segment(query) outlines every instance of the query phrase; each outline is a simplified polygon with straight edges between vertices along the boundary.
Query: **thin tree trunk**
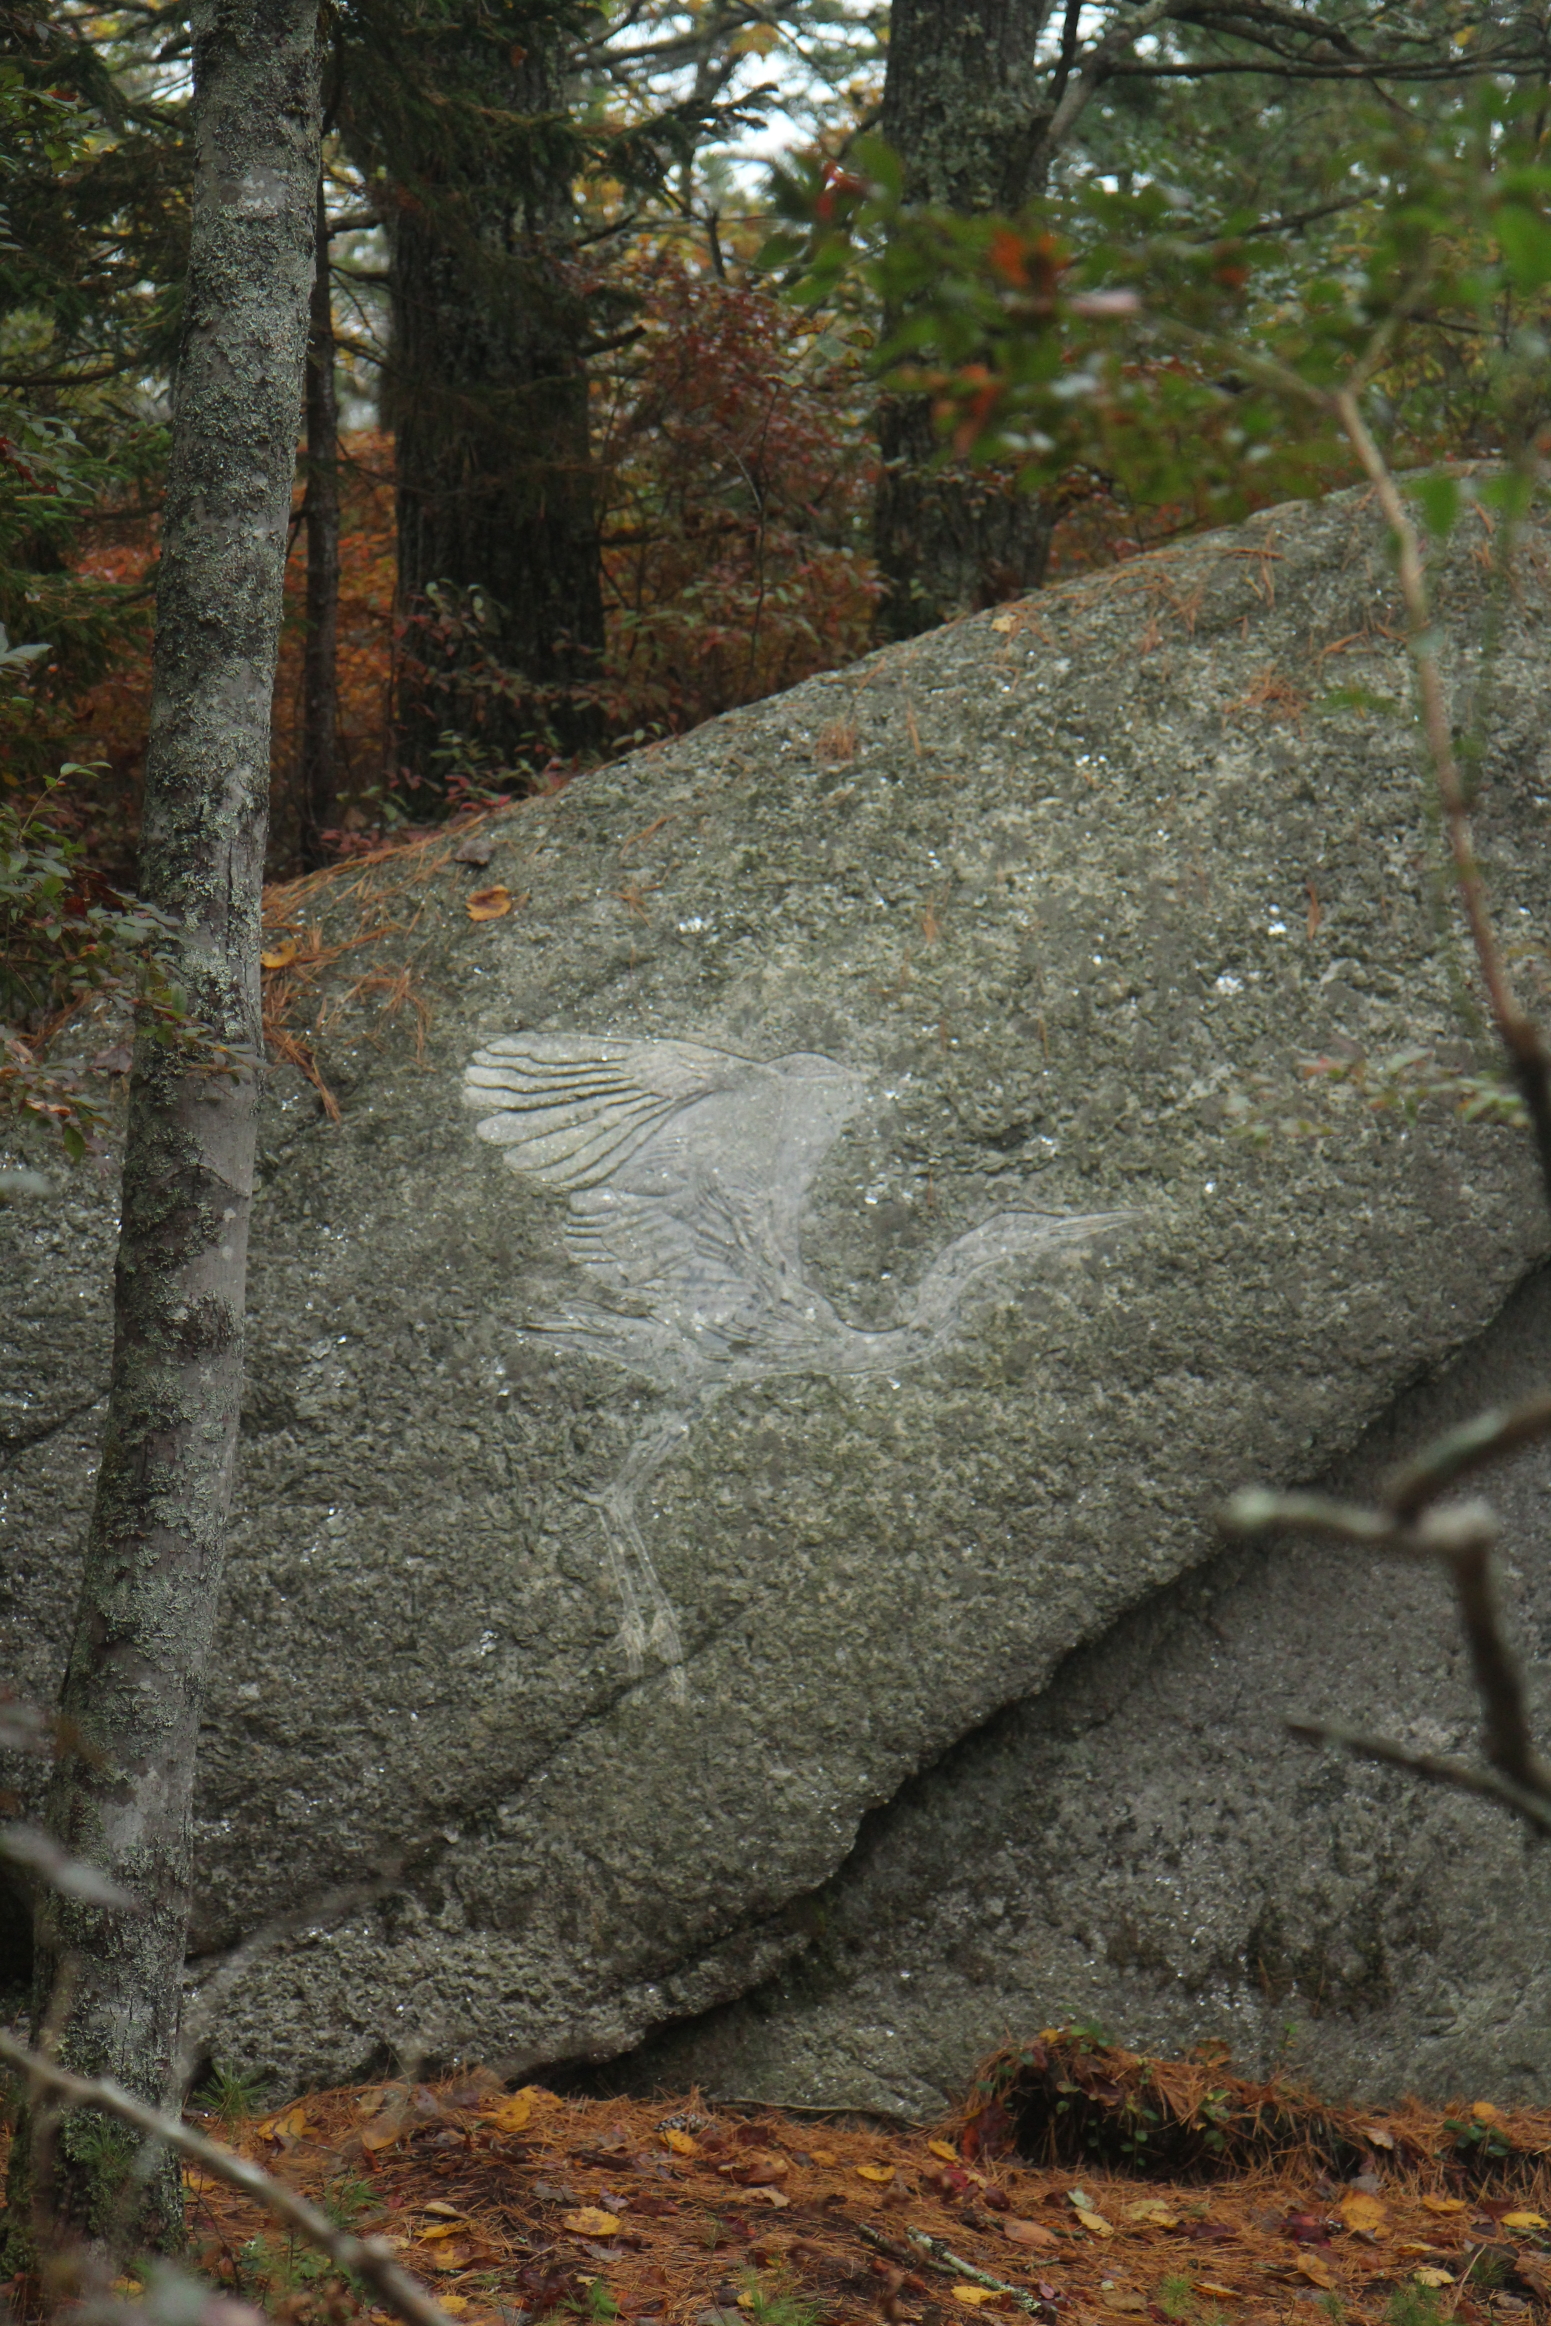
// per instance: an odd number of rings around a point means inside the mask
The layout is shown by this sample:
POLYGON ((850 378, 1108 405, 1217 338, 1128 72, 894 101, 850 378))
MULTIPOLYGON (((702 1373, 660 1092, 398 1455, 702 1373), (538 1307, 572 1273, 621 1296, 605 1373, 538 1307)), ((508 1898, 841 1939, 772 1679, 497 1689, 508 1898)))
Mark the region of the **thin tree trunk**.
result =
MULTIPOLYGON (((36 2019, 64 2064, 89 2077, 109 2076, 152 2105, 176 2105, 179 1994, 190 1887, 192 1782, 205 1676, 220 1587, 242 1378, 245 1272, 261 1042, 257 952, 269 774, 269 723, 305 351, 319 153, 317 0, 194 0, 196 170, 192 238, 163 533, 140 889, 179 925, 180 976, 201 1034, 167 1045, 143 1025, 136 1043, 125 1151, 108 1424, 62 1705, 66 1725, 48 1808, 54 1836, 136 1896, 142 1911, 123 1916, 40 1892, 36 1918, 36 2019)), ((104 2119, 80 2112, 20 2127, 13 2154, 11 2219, 18 2229, 101 2238, 128 2209, 130 2232, 169 2245, 181 2240, 183 2203, 175 2159, 163 2157, 137 2196, 104 2119)))
POLYGON ((326 859, 321 833, 334 822, 336 787, 337 678, 337 621, 340 562, 338 428, 335 345, 326 196, 321 174, 317 200, 316 253, 310 310, 305 413, 307 453, 306 514, 306 623, 301 780, 301 852, 304 869, 317 869, 326 859))
MULTIPOLYGON (((1053 83, 1036 55, 1051 10, 1047 0, 894 0, 880 127, 901 161, 907 200, 967 214, 1014 210, 1036 189, 1053 102, 1053 83)), ((874 517, 874 547, 884 588, 877 621, 882 636, 899 639, 1041 585, 1048 558, 1054 515, 1002 472, 939 465, 929 404, 921 397, 886 396, 879 401, 878 428, 883 465, 874 517)))

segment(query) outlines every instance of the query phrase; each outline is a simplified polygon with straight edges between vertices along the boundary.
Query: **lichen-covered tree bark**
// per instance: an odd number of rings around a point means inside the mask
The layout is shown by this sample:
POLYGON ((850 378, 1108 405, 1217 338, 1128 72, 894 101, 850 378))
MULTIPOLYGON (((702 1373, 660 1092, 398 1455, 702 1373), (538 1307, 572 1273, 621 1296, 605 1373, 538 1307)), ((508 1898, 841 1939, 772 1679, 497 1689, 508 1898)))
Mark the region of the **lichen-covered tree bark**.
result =
MULTIPOLYGON (((101 1868, 140 1903, 137 1915, 110 1913, 42 1891, 36 1917, 38 2032, 82 2075, 112 2077, 152 2104, 175 2103, 179 1995, 190 1886, 192 1776, 222 1567, 242 1386, 245 1271, 261 1050, 258 950, 269 770, 269 734, 287 523, 300 418, 319 162, 317 0, 194 0, 196 174, 193 227, 158 583, 156 647, 141 856, 141 890, 176 923, 180 974, 195 1032, 168 1045, 143 1026, 136 1041, 125 1148, 108 1423, 62 1705, 65 1728, 48 1809, 51 1829, 73 1854, 101 1868)), ((51 2129, 23 2126, 12 2174, 12 2220, 99 2238, 127 2205, 140 2235, 175 2243, 183 2220, 176 2160, 161 2159, 138 2197, 122 2184, 127 2157, 103 2121, 77 2111, 51 2129)))
MULTIPOLYGON (((1051 0, 894 0, 880 128, 902 164, 906 201, 965 214, 1015 210, 1041 182, 1051 104, 1052 75, 1037 60, 1037 45, 1051 11, 1051 0)), ((877 411, 882 470, 875 508, 874 545, 884 589, 878 625, 887 637, 904 638, 1041 584, 1048 558, 1052 523, 1050 511, 1003 472, 933 465, 938 444, 925 398, 885 395, 877 411)))

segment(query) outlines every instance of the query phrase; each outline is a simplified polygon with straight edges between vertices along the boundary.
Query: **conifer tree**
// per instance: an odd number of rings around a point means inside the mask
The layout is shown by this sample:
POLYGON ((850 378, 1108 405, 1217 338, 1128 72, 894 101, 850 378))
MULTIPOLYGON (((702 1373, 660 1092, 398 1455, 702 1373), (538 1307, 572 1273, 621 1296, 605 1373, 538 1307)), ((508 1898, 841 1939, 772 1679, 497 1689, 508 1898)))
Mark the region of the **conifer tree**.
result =
POLYGON ((395 438, 401 663, 398 703, 400 757, 417 776, 434 776, 444 733, 496 768, 583 749, 600 731, 592 696, 603 639, 600 557, 588 438, 587 299, 577 258, 573 184, 584 148, 568 109, 568 74, 590 13, 584 7, 503 0, 479 11, 450 0, 358 8, 348 24, 341 126, 382 212, 390 253, 391 344, 384 408, 395 438))

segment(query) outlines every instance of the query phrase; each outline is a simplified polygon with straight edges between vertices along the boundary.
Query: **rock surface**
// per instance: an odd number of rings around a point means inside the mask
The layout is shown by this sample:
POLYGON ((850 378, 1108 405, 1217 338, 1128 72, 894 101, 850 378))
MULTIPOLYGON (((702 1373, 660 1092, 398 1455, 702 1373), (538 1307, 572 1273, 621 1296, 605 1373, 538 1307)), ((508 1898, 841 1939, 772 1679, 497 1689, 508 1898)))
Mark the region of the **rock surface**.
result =
MULTIPOLYGON (((347 2074, 391 2051, 526 2065, 643 2054, 618 2069, 923 2109, 1011 2025, 1097 2008, 1126 2037, 1229 2033, 1249 2057, 1296 2024, 1308 2058, 1358 2089, 1446 2085, 1480 2071, 1512 2003, 1515 2074, 1543 2090, 1551 1978, 1536 1947, 1545 1880, 1489 1814, 1285 1749, 1284 1703, 1454 1733, 1467 1701, 1435 1586, 1290 1554, 1224 1561, 1210 1512, 1233 1485, 1312 1479, 1421 1424, 1407 1398, 1472 1394, 1537 1364, 1546 1302, 1528 1288, 1549 1241, 1522 1138, 1428 1110, 1375 1116, 1341 1088, 1294 1098, 1300 1057, 1462 1049, 1462 954, 1406 719, 1334 702, 1332 686, 1403 701, 1407 677, 1383 542, 1361 497, 1291 508, 889 651, 500 817, 487 869, 455 863, 450 842, 301 884, 280 901, 296 956, 275 997, 340 1102, 334 1125, 299 1070, 278 1071, 269 1104, 252 1284, 251 1381, 221 1645, 202 1764, 196 1970, 210 2049, 293 2082, 347 2074), (488 883, 519 902, 476 922, 467 898, 488 883)), ((50 1692, 61 1660, 105 1380, 112 1188, 81 1178, 0 1214, 4 1416, 0 1637, 24 1686, 50 1692)), ((1498 910, 1514 934, 1549 927, 1546 536, 1533 531, 1491 672, 1481 842, 1498 910)), ((1476 690, 1491 562, 1485 535, 1462 539, 1441 579, 1460 705, 1476 690)), ((1543 1496, 1532 1466, 1514 1486, 1528 1526, 1543 1496)))

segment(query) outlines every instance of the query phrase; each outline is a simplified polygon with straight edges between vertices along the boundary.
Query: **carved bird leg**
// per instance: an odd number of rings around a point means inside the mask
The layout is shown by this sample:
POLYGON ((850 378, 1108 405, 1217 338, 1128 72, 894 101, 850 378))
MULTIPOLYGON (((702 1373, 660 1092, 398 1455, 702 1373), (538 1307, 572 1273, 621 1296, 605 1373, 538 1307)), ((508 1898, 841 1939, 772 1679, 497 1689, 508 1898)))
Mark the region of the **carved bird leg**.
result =
POLYGON ((672 1412, 637 1439, 615 1479, 602 1492, 585 1497, 600 1511, 610 1574, 619 1595, 622 1617, 617 1643, 625 1655, 631 1677, 640 1677, 647 1649, 654 1650, 668 1668, 673 1694, 681 1702, 687 1693, 682 1644, 676 1614, 658 1578, 637 1517, 637 1495, 690 1429, 690 1417, 672 1412))

